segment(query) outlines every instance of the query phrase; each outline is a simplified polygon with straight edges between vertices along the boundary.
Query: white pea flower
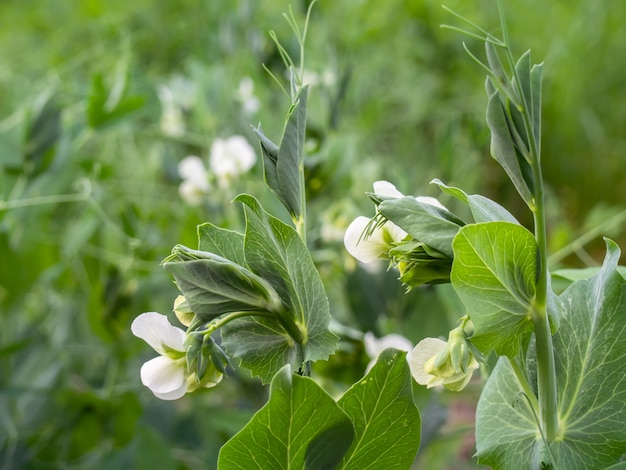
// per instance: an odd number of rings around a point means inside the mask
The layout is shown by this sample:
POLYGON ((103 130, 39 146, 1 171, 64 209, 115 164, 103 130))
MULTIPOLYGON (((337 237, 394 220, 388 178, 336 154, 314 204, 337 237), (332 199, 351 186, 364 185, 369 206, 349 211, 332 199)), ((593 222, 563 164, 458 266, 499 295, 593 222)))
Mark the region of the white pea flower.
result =
POLYGON ((222 374, 213 370, 200 381, 194 373, 189 373, 186 367, 186 354, 184 346, 186 336, 184 331, 170 324, 166 316, 155 312, 148 312, 140 315, 134 320, 131 326, 132 333, 146 342, 160 355, 143 364, 140 373, 142 383, 151 390, 156 397, 165 400, 174 400, 179 398, 201 386, 208 388, 214 386, 221 381, 222 374))
MULTIPOLYGON (((374 194, 390 197, 398 198, 407 197, 398 190, 397 190, 396 186, 391 183, 387 181, 376 181, 373 186, 374 186, 374 194)), ((425 196, 419 196, 414 198, 419 202, 432 205, 437 207, 441 209, 447 210, 436 198, 425 196)))
POLYGON ((371 224, 371 219, 363 216, 359 216, 347 227, 344 237, 344 244, 348 252, 359 261, 363 263, 370 263, 378 259, 388 259, 388 252, 394 243, 400 242, 407 234, 406 232, 394 224, 389 222, 373 230, 371 234, 367 237, 363 235, 367 227, 371 224))
POLYGON ((257 112, 260 108, 260 102, 254 93, 254 81, 249 77, 243 77, 240 82, 235 97, 241 104, 244 114, 251 115, 257 112))
POLYGON ((216 139, 211 146, 210 161, 210 168, 216 176, 220 187, 228 187, 233 179, 246 172, 252 168, 256 161, 256 155, 253 148, 243 136, 236 135, 225 139, 216 139))
POLYGON ((202 160, 196 156, 187 156, 179 163, 178 168, 179 175, 183 180, 179 187, 179 192, 183 200, 189 205, 196 206, 202 203, 210 189, 207 170, 202 160))
MULTIPOLYGON (((385 222, 382 226, 375 228, 366 238, 364 235, 366 228, 370 225, 371 219, 363 216, 359 216, 348 226, 344 238, 344 244, 348 252, 355 258, 363 263, 370 263, 378 259, 389 259, 388 251, 401 241, 408 235, 405 231, 390 221, 385 222)), ((400 198, 405 197, 393 184, 387 181, 377 181, 373 183, 375 195, 384 196, 390 198, 400 198)), ((431 197, 417 197, 416 199, 420 202, 432 205, 444 209, 446 208, 436 199, 431 197)))
POLYGON ((140 315, 134 320, 131 326, 132 333, 146 342, 161 355, 143 364, 140 371, 142 383, 150 389, 159 399, 172 400, 182 397, 187 391, 187 381, 185 375, 185 352, 184 347, 185 335, 184 331, 171 325, 165 316, 152 311, 140 315))
MULTIPOLYGON (((465 337, 458 340, 453 339, 449 342, 436 338, 426 338, 418 343, 408 356, 409 365, 413 378, 420 384, 429 387, 443 386, 453 391, 460 391, 467 385, 473 375, 473 371, 480 366, 467 346, 465 337)), ((449 336, 453 336, 454 329, 449 336)))
POLYGON ((393 348, 402 351, 410 352, 414 346, 408 339, 401 335, 397 334, 389 334, 379 338, 375 337, 372 332, 366 332, 363 338, 364 347, 367 354, 371 360, 367 367, 366 372, 372 368, 380 354, 385 350, 389 348, 393 348))

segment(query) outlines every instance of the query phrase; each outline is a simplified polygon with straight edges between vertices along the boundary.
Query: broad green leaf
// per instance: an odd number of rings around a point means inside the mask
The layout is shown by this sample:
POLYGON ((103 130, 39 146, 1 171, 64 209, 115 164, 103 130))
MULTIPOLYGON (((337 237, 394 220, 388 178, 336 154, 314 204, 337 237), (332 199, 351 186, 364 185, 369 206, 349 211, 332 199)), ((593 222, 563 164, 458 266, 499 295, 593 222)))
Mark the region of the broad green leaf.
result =
POLYGON ((532 331, 531 309, 535 293, 537 245, 532 234, 522 226, 508 222, 491 222, 464 226, 459 232, 453 243, 454 257, 451 275, 451 281, 470 315, 475 327, 472 342, 483 352, 495 351, 499 355, 513 356, 517 353, 521 340, 532 331))
POLYGON ((245 311, 266 313, 279 311, 282 303, 277 293, 268 282, 245 267, 212 253, 194 250, 179 245, 173 248, 173 254, 164 261, 163 267, 174 276, 177 285, 187 300, 194 313, 199 317, 205 320, 210 320, 219 315, 231 312, 245 311))
MULTIPOLYGON (((557 465, 552 468, 573 470, 602 469, 617 462, 626 451, 626 390, 623 364, 626 358, 626 282, 616 269, 620 253, 614 242, 607 241, 608 252, 601 271, 591 278, 574 282, 559 298, 564 307, 559 328, 553 338, 557 373, 559 433, 549 447, 557 465)), ((520 462, 528 462, 528 469, 540 468, 540 462, 549 458, 543 447, 535 419, 521 393, 507 359, 502 358, 490 376, 479 402, 477 410, 477 453, 480 463, 503 469, 520 469, 520 462)), ((537 363, 534 355, 530 359, 529 364, 537 363)), ((529 375, 536 373, 531 366, 529 375)))
POLYGON ((230 356, 240 361, 240 366, 249 370, 264 383, 269 383, 278 370, 288 363, 295 370, 299 369, 303 362, 303 348, 292 339, 277 317, 266 317, 252 316, 234 320, 223 326, 220 331, 223 339, 222 345, 230 356))
POLYGON ((209 223, 205 223, 197 226, 198 236, 198 250, 207 252, 211 252, 243 266, 246 266, 244 251, 244 235, 237 232, 221 228, 209 223))
POLYGON ((498 91, 493 89, 488 78, 487 83, 488 102, 486 116, 487 123, 491 131, 491 153, 493 157, 503 168, 509 177, 524 201, 529 205, 532 203, 532 192, 525 178, 525 175, 527 179, 529 174, 528 167, 528 163, 521 157, 517 153, 506 114, 505 109, 498 91))
POLYGON ((352 421, 355 431, 355 440, 343 459, 340 468, 345 470, 384 469, 407 469, 411 467, 419 448, 421 424, 420 415, 413 401, 412 379, 406 359, 406 353, 392 349, 386 349, 379 357, 375 365, 365 377, 350 388, 339 401, 339 405, 352 421))
POLYGON ((590 280, 574 282, 560 297, 565 309, 559 330, 554 338, 559 395, 559 415, 563 438, 552 450, 562 468, 587 468, 599 468, 615 462, 626 450, 626 379, 624 368, 626 361, 626 282, 616 269, 621 252, 616 244, 607 239, 607 255, 600 272, 590 280))
POLYGON ((434 179, 431 183, 436 184, 443 192, 452 196, 466 203, 469 207, 475 222, 478 223, 482 222, 503 221, 519 224, 513 215, 502 206, 496 202, 488 198, 481 195, 469 195, 460 189, 446 185, 438 179, 434 179))
POLYGON ((379 212, 386 218, 404 230, 416 240, 426 244, 451 258, 453 255, 452 242, 460 227, 464 225, 463 221, 450 212, 430 204, 418 201, 415 197, 405 197, 395 199, 383 200, 378 206, 379 212))
POLYGON ((217 465, 220 470, 252 469, 269 470, 299 469, 308 470, 331 469, 336 467, 354 439, 354 429, 348 417, 328 394, 311 379, 292 374, 289 366, 285 366, 275 376, 272 381, 268 403, 256 413, 248 424, 221 448, 217 465))
POLYGON ((268 371, 263 359, 275 354, 283 357, 287 354, 291 358, 290 363, 297 368, 296 361, 313 361, 326 358, 335 351, 337 339, 329 330, 330 311, 323 285, 308 250, 299 236, 293 228, 265 212, 256 199, 248 195, 241 195, 236 200, 244 204, 246 217, 245 256, 250 270, 268 282, 278 293, 287 309, 283 318, 276 319, 278 323, 267 324, 269 320, 264 320, 261 326, 256 325, 249 338, 245 336, 245 328, 237 327, 237 336, 229 339, 228 334, 233 331, 227 328, 224 332, 225 346, 229 352, 239 359, 257 375, 267 382, 279 369, 268 371), (246 347, 245 343, 256 342, 255 337, 259 335, 271 336, 272 332, 276 337, 274 342, 284 346, 273 351, 272 341, 267 342, 265 346, 259 342, 257 349, 253 351, 246 347), (300 345, 296 344, 298 340, 298 333, 302 336, 300 345), (292 331, 288 331, 290 326, 297 329, 296 334, 292 331), (287 345, 290 349, 289 355, 283 350, 287 345))

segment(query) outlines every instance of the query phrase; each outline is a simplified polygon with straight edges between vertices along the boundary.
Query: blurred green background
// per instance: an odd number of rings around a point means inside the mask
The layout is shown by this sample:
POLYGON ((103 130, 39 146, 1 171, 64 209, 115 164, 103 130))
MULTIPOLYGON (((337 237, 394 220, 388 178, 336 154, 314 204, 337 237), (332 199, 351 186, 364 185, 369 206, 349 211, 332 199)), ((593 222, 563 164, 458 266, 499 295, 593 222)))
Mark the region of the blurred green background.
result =
MULTIPOLYGON (((213 140, 243 134, 256 147, 250 124, 262 123, 267 136, 278 139, 288 103, 262 65, 282 78, 285 72, 268 32, 273 29, 295 58, 298 49, 283 15, 291 3, 280 0, 71 1, 0 1, 0 405, 0 469, 214 468, 219 448, 265 402, 266 390, 242 371, 234 371, 216 388, 173 402, 160 402, 139 382, 139 367, 156 353, 130 333, 130 322, 144 310, 170 314, 177 290, 159 264, 177 242, 195 247, 195 226, 203 221, 241 230, 242 214, 230 201, 239 192, 251 192, 273 211, 279 207, 262 182, 260 163, 225 188, 214 185, 201 206, 187 205, 179 194, 178 163, 187 155, 198 155, 207 162, 213 140), (247 77, 254 83, 253 96, 239 84, 247 77)), ((425 336, 444 335, 462 312, 447 287, 417 289, 406 295, 391 272, 362 270, 343 250, 342 232, 353 217, 374 213, 365 194, 379 178, 393 181, 404 194, 439 195, 429 181, 433 178, 500 201, 527 225, 532 221, 502 171, 489 156, 489 134, 484 121, 484 74, 462 49, 462 40, 480 56, 482 44, 440 27, 441 23, 460 24, 434 0, 344 1, 320 0, 313 10, 304 62, 312 81, 308 121, 309 243, 327 288, 334 317, 357 331, 400 332, 416 343, 425 336)), ((504 1, 515 56, 531 47, 534 62, 544 62, 543 160, 549 196, 549 234, 553 267, 589 266, 602 261, 604 247, 600 235, 609 235, 625 247, 626 141, 626 28, 626 3, 619 1, 504 1)), ((458 395, 415 390, 424 418, 423 444, 415 468, 473 468, 472 414, 481 383, 458 395)), ((340 351, 327 363, 316 365, 314 372, 328 390, 337 394, 361 377, 368 360, 359 341, 345 340, 340 351)), ((498 35, 499 31, 495 1, 450 1, 445 4, 498 35)), ((294 1, 291 8, 302 23, 308 1, 294 1)), ((453 209, 461 210, 452 199, 440 198, 453 209)))

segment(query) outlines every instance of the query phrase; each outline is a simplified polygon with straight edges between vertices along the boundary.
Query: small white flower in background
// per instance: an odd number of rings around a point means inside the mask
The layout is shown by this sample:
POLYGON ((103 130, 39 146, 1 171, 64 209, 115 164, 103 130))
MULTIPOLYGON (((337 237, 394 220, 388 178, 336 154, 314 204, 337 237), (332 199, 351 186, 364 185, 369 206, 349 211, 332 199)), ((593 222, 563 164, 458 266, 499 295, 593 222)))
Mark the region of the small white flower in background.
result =
POLYGON ((179 187, 179 192, 183 200, 188 204, 194 206, 200 205, 204 200, 210 189, 208 172, 202 160, 196 156, 186 156, 178 165, 178 171, 179 175, 183 180, 179 187))
POLYGON ((241 103, 244 114, 251 115, 257 112, 260 108, 260 101, 254 94, 254 81, 249 77, 243 77, 240 82, 238 89, 234 97, 241 103))
POLYGON ((163 96, 167 96, 167 92, 159 93, 161 99, 162 109, 160 121, 160 127, 163 134, 169 137, 179 137, 185 134, 185 124, 182 110, 166 98, 164 100, 163 96))
POLYGON ((162 107, 162 111, 160 125, 163 134, 170 137, 181 137, 185 132, 184 112, 191 108, 196 98, 196 88, 194 83, 190 80, 177 74, 166 84, 159 85, 157 91, 162 107))
POLYGON ((223 375, 212 370, 212 375, 205 377, 200 383, 195 373, 190 374, 186 368, 186 355, 184 345, 186 336, 184 331, 170 324, 166 316, 155 312, 148 312, 140 315, 134 320, 131 326, 132 333, 146 342, 160 355, 143 364, 140 373, 142 383, 151 390, 156 397, 165 400, 175 400, 196 389, 200 386, 211 388, 221 381, 223 375))
POLYGON ((216 139, 211 146, 210 161, 210 168, 217 178, 220 187, 229 187, 232 180, 251 169, 256 161, 256 155, 254 150, 247 140, 242 136, 235 135, 226 139, 216 139))
POLYGON ((185 111, 191 109, 196 99, 197 93, 197 89, 195 83, 191 80, 181 75, 176 75, 172 77, 167 86, 170 91, 174 103, 185 111))
POLYGON ((377 339, 371 332, 366 332, 363 338, 364 347, 367 354, 371 360, 366 369, 366 373, 372 368, 380 354, 385 350, 389 348, 393 348, 402 351, 410 352, 414 345, 406 338, 398 334, 389 334, 377 339))

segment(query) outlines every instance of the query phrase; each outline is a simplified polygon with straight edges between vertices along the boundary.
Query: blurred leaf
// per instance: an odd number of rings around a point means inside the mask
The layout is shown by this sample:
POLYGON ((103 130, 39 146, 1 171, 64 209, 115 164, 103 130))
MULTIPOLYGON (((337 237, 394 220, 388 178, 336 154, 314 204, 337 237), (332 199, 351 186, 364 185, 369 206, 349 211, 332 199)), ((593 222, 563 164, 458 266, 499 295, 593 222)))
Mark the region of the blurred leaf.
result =
POLYGON ((272 379, 269 402, 256 413, 248 424, 243 429, 224 445, 220 451, 218 465, 221 470, 242 469, 281 470, 287 468, 316 470, 334 468, 340 460, 354 439, 354 429, 348 417, 327 393, 312 379, 292 374, 290 366, 285 366, 272 379))
POLYGON ((46 98, 44 103, 33 118, 26 131, 23 154, 27 169, 35 174, 41 174, 51 164, 57 142, 61 134, 61 108, 58 106, 53 98, 46 98))
POLYGON ((478 224, 468 225, 461 229, 453 244, 455 257, 453 263, 451 276, 452 284, 470 314, 475 330, 470 340, 482 351, 487 353, 493 350, 499 355, 515 356, 518 350, 522 339, 532 331, 532 323, 530 314, 535 293, 537 245, 534 236, 522 226, 508 222, 490 222, 478 224))
POLYGON ((412 379, 406 359, 406 353, 392 349, 386 349, 378 358, 376 363, 366 376, 350 388, 337 403, 352 420, 355 431, 355 440, 343 459, 339 468, 358 470, 368 468, 402 469, 411 468, 420 444, 420 433, 421 425, 420 414, 413 401, 412 379))
POLYGON ((92 86, 88 101, 87 113, 89 125, 93 128, 101 128, 114 123, 119 120, 131 114, 141 108, 145 101, 143 96, 127 96, 126 92, 127 82, 127 72, 122 76, 118 74, 113 87, 110 92, 107 90, 103 75, 98 73, 93 76, 92 82, 92 86))
POLYGON ((422 242, 446 255, 451 258, 453 257, 452 242, 460 227, 464 225, 463 221, 450 212, 430 204, 421 202, 413 197, 405 197, 396 199, 383 200, 378 206, 378 210, 389 220, 404 230, 416 240, 422 242))
POLYGON ((473 217, 476 223, 487 222, 504 221, 519 224, 513 215, 498 203, 488 198, 478 194, 472 195, 468 195, 460 189, 446 185, 438 179, 431 181, 438 186, 443 192, 452 196, 468 204, 473 217))
MULTIPOLYGON (((626 304, 624 297, 626 282, 617 271, 617 264, 620 254, 618 246, 607 240, 607 254, 601 271, 590 279, 577 281, 559 297, 565 307, 560 328, 554 336, 554 345, 558 384, 559 437, 549 446, 559 468, 578 469, 604 468, 618 461, 626 451, 626 391, 622 364, 626 358, 626 304)), ((477 412, 477 453, 479 462, 497 468, 519 468, 519 461, 529 462, 529 468, 538 468, 545 457, 535 418, 520 395, 520 390, 507 359, 501 358, 488 381, 479 402, 477 412)))

